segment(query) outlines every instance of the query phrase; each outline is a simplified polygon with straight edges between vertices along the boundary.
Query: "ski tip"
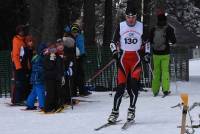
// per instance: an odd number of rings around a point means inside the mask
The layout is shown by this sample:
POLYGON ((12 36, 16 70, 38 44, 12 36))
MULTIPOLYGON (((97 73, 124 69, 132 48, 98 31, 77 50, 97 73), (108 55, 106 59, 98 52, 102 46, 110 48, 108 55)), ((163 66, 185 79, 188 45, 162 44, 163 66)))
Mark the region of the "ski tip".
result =
POLYGON ((180 96, 182 100, 184 106, 187 106, 188 104, 188 100, 189 98, 188 93, 181 93, 180 96))

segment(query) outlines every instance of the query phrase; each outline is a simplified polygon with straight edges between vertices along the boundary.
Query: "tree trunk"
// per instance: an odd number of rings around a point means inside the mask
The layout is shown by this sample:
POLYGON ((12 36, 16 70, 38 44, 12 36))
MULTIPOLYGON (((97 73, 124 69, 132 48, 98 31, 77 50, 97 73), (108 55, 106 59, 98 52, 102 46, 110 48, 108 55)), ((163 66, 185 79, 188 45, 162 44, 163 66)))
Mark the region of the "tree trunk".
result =
POLYGON ((34 38, 36 38, 36 44, 38 44, 38 42, 41 42, 43 27, 41 24, 43 23, 43 8, 45 4, 45 0, 29 0, 30 10, 30 21, 29 19, 30 25, 30 31, 29 31, 31 35, 33 35, 34 38))
POLYGON ((105 3, 105 16, 104 29, 103 44, 104 45, 108 45, 110 43, 112 36, 112 0, 106 0, 105 3))
POLYGON ((84 23, 84 29, 83 27, 84 31, 85 41, 85 45, 94 45, 95 43, 95 4, 94 6, 95 1, 93 0, 84 0, 84 21, 83 19, 84 23))
POLYGON ((71 13, 72 11, 70 3, 71 3, 71 0, 59 0, 58 6, 59 5, 58 20, 58 25, 57 27, 58 31, 57 35, 59 38, 63 36, 63 32, 65 27, 68 25, 70 25, 71 21, 70 23, 71 13))
POLYGON ((43 26, 42 37, 42 41, 47 42, 51 41, 49 42, 55 41, 57 37, 56 38, 57 32, 57 23, 58 15, 57 17, 58 9, 58 4, 56 0, 45 0, 44 12, 43 21, 43 26))

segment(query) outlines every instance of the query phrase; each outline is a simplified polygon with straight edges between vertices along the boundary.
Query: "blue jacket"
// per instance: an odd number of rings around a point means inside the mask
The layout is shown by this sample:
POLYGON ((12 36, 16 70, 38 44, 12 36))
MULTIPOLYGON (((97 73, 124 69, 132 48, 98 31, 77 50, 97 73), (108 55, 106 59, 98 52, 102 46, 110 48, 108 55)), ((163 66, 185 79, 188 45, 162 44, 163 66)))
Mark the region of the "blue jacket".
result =
POLYGON ((44 80, 43 65, 43 57, 40 55, 35 55, 32 59, 32 71, 30 80, 31 84, 43 84, 44 80))
POLYGON ((45 44, 40 44, 37 49, 37 54, 33 57, 31 62, 32 64, 32 69, 31 76, 30 80, 31 84, 43 84, 44 80, 44 76, 43 61, 44 61, 43 54, 42 55, 44 48, 45 50, 46 46, 45 44))
POLYGON ((84 37, 82 33, 79 33, 76 37, 75 39, 76 45, 79 49, 80 51, 80 55, 86 54, 85 53, 85 48, 84 41, 84 37))

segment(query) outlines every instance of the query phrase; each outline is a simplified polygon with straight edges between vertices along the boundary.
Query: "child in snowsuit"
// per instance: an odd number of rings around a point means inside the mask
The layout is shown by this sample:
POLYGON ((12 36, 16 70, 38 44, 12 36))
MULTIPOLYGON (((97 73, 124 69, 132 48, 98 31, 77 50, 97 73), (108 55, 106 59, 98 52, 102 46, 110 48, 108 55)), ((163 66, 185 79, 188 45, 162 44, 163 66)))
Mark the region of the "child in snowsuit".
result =
POLYGON ((58 103, 58 99, 59 93, 58 95, 58 90, 61 90, 61 86, 63 81, 64 81, 63 76, 64 76, 63 65, 62 61, 63 62, 62 58, 60 54, 62 54, 61 52, 59 55, 59 50, 57 50, 56 45, 55 43, 51 43, 48 48, 46 52, 45 51, 44 66, 44 74, 46 94, 44 112, 47 113, 52 112, 56 112, 58 109, 59 108, 58 103))
POLYGON ((38 46, 37 53, 37 54, 33 57, 31 63, 32 61, 32 71, 30 81, 32 85, 33 88, 31 92, 28 97, 26 105, 27 105, 27 110, 33 110, 37 108, 34 104, 37 97, 38 97, 39 105, 39 109, 43 109, 44 108, 44 104, 45 92, 44 86, 43 63, 43 51, 46 47, 46 45, 45 44, 41 44, 38 46))
POLYGON ((57 96, 57 108, 56 112, 61 112, 64 108, 66 95, 66 91, 63 86, 64 86, 65 82, 64 73, 64 60, 63 62, 64 54, 64 45, 62 39, 58 39, 56 45, 57 52, 56 53, 56 62, 57 72, 56 76, 58 81, 56 84, 57 84, 56 88, 57 96))

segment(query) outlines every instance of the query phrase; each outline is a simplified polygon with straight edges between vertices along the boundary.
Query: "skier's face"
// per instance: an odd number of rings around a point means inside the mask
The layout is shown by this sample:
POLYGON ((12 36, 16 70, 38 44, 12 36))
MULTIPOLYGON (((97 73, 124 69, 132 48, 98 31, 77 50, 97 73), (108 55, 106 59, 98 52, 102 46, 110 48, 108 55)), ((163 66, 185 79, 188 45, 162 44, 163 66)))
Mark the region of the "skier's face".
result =
POLYGON ((137 19, 136 15, 132 16, 130 16, 126 15, 126 20, 128 25, 130 26, 134 26, 136 22, 136 17, 137 19))

